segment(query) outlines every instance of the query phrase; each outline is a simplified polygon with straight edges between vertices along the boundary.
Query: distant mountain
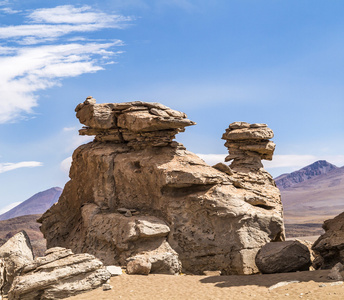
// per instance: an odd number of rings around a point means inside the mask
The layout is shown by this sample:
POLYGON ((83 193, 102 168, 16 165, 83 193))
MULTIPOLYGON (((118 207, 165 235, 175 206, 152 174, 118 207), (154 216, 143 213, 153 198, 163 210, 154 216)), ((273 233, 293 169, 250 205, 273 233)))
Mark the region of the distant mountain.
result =
POLYGON ((35 215, 27 215, 5 220, 0 221, 0 246, 2 245, 14 235, 24 229, 29 236, 35 257, 39 256, 43 256, 46 249, 46 242, 39 228, 41 224, 37 223, 36 220, 42 215, 39 214, 35 215))
POLYGON ((38 214, 42 214, 48 209, 55 203, 57 202, 62 192, 62 189, 58 187, 55 187, 38 193, 34 195, 30 198, 0 216, 0 220, 5 220, 13 218, 20 216, 38 214))
POLYGON ((312 178, 320 175, 325 174, 333 170, 338 169, 335 165, 331 164, 324 160, 319 160, 310 165, 307 166, 297 171, 295 171, 289 174, 283 174, 276 178, 275 179, 276 185, 281 189, 286 189, 294 186, 302 182, 312 179, 312 178))
POLYGON ((279 187, 281 192, 281 196, 284 209, 284 218, 288 236, 288 228, 292 228, 302 233, 302 230, 308 231, 313 230, 318 233, 324 220, 332 218, 344 211, 344 167, 337 167, 325 161, 318 161, 313 164, 292 173, 279 176, 275 180, 279 187))

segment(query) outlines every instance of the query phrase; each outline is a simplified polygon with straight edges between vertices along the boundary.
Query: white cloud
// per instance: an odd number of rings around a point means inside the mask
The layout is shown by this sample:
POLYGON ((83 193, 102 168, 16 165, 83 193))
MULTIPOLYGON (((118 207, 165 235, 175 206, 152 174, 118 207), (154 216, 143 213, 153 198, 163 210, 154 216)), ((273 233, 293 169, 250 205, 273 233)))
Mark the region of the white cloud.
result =
POLYGON ((220 162, 224 163, 225 157, 229 154, 195 154, 197 155, 205 161, 208 165, 212 166, 220 162))
MULTIPOLYGON (((12 8, 7 7, 5 8, 0 9, 0 11, 6 14, 15 14, 21 12, 21 11, 10 9, 12 8)), ((1 6, 1 2, 0 4, 1 6)))
POLYGON ((15 202, 13 203, 12 203, 0 209, 0 215, 5 213, 8 212, 8 211, 22 203, 23 202, 15 202))
POLYGON ((64 127, 63 130, 65 132, 71 131, 75 131, 76 129, 76 127, 64 127))
POLYGON ((20 168, 27 167, 35 167, 42 166, 44 165, 40 162, 32 161, 23 161, 25 162, 13 163, 0 163, 0 173, 2 173, 6 172, 20 168))
POLYGON ((64 172, 68 174, 69 172, 70 167, 72 162, 72 156, 71 156, 69 157, 68 157, 61 162, 60 165, 60 169, 64 172))
POLYGON ((77 8, 70 5, 46 9, 39 9, 29 13, 28 18, 33 23, 22 25, 0 27, 0 38, 12 43, 11 46, 4 45, 0 47, 0 98, 7 101, 0 101, 0 124, 17 120, 24 113, 32 113, 32 109, 38 104, 37 92, 60 84, 62 78, 78 76, 82 74, 100 71, 108 63, 113 63, 110 58, 123 52, 111 50, 116 46, 122 46, 123 42, 119 40, 110 40, 103 42, 84 40, 78 35, 78 42, 63 42, 57 39, 67 34, 87 32, 109 28, 122 28, 129 19, 123 16, 107 14, 99 11, 94 11, 88 6, 77 8), (22 46, 12 46, 14 41, 22 46))
POLYGON ((86 5, 81 7, 75 7, 71 5, 64 5, 53 8, 48 8, 38 9, 31 13, 28 17, 34 23, 42 23, 40 22, 60 24, 62 23, 77 24, 99 24, 103 26, 115 28, 123 28, 124 24, 122 22, 131 20, 131 18, 120 15, 112 15, 104 13, 100 11, 92 11, 91 7, 86 5))
POLYGON ((0 6, 8 5, 9 4, 9 0, 2 0, 4 1, 0 1, 0 6))

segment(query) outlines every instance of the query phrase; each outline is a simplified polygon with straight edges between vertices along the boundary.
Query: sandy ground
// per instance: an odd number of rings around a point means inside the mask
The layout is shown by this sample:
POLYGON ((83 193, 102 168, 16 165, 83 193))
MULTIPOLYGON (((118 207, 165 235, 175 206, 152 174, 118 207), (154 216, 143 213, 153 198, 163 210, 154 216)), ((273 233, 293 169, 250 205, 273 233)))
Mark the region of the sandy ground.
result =
POLYGON ((160 300, 169 299, 234 299, 238 300, 247 299, 307 299, 311 300, 318 299, 344 299, 344 285, 342 282, 338 283, 325 279, 330 270, 320 270, 278 274, 253 275, 209 276, 180 275, 176 276, 151 274, 147 276, 137 275, 123 275, 111 278, 110 283, 113 288, 108 291, 104 291, 100 288, 90 292, 71 297, 68 299, 81 300, 125 299, 145 299, 152 300, 156 299, 160 300), (296 280, 300 282, 272 289, 270 287, 280 282, 296 280))

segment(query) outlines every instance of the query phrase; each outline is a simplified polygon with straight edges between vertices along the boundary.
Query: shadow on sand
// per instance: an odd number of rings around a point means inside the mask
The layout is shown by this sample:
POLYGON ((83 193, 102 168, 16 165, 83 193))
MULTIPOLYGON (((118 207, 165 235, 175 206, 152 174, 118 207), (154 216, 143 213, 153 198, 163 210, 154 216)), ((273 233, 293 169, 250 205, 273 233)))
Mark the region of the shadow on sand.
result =
POLYGON ((280 282, 285 281, 294 281, 307 282, 311 281, 318 282, 334 282, 326 278, 330 270, 318 270, 316 271, 312 271, 292 272, 288 273, 266 274, 244 275, 217 276, 206 277, 200 280, 201 283, 208 283, 215 284, 215 286, 220 288, 240 286, 260 286, 269 287, 280 282))

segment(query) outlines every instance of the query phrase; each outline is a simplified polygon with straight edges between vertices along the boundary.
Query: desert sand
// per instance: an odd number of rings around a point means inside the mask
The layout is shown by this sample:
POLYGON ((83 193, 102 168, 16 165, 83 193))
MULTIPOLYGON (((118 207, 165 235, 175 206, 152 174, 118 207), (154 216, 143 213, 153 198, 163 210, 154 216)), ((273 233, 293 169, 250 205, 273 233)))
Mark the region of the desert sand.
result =
POLYGON ((218 276, 172 275, 163 275, 151 274, 147 276, 139 275, 129 275, 125 274, 111 278, 110 282, 112 289, 104 292, 101 288, 69 298, 75 300, 82 300, 127 299, 147 299, 151 300, 158 299, 236 299, 240 300, 245 299, 320 299, 344 299, 344 284, 341 282, 330 281, 326 277, 330 270, 320 270, 316 271, 309 271, 279 274, 218 276), (270 287, 282 281, 300 281, 296 283, 289 283, 288 285, 271 289, 270 287))

